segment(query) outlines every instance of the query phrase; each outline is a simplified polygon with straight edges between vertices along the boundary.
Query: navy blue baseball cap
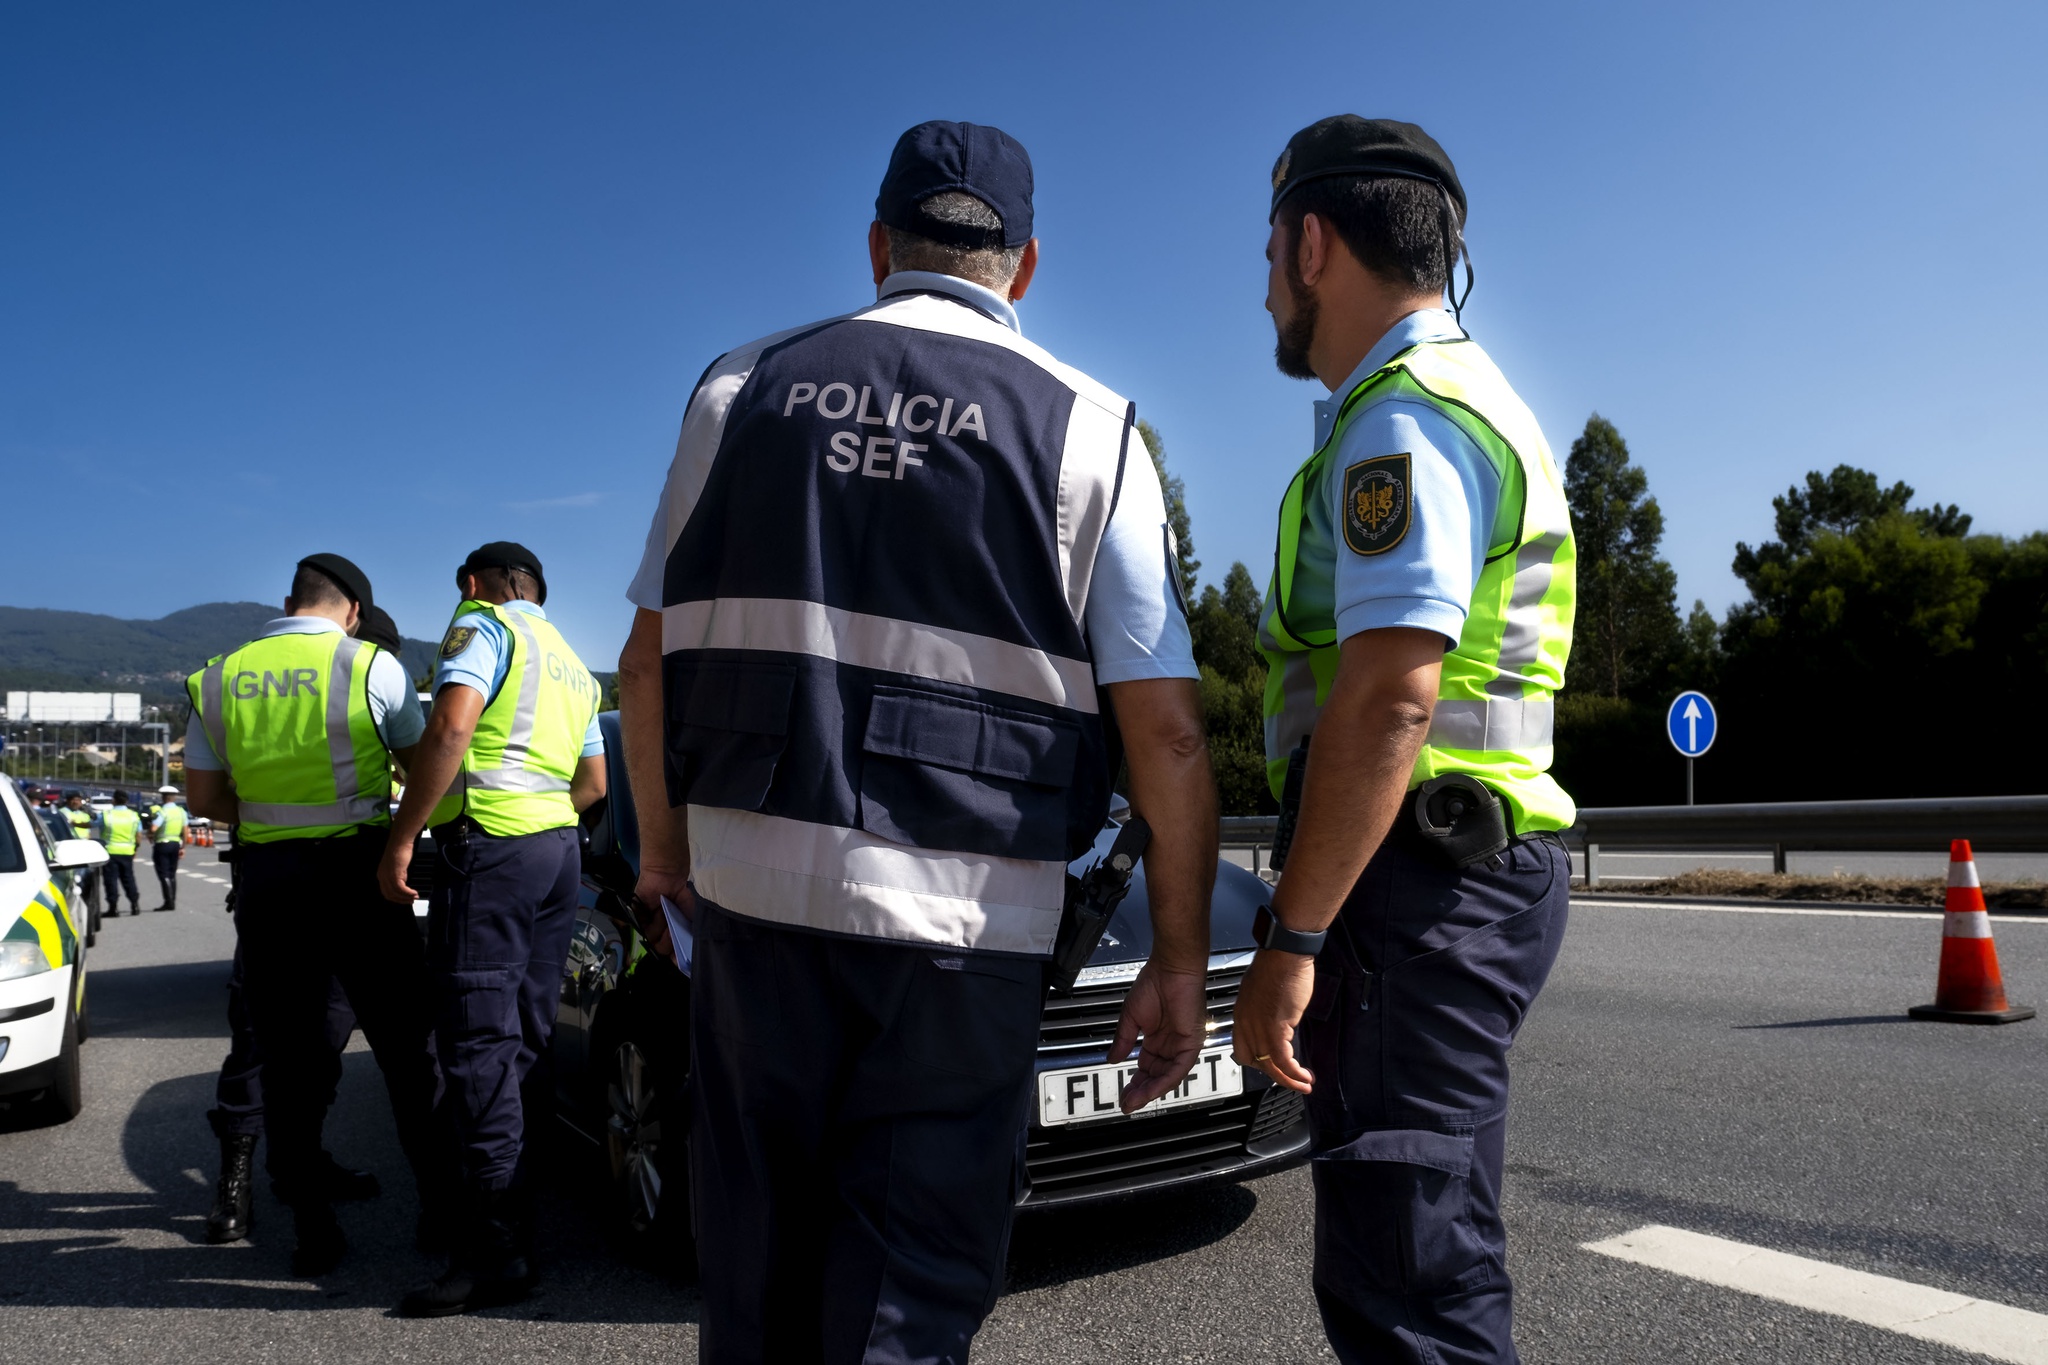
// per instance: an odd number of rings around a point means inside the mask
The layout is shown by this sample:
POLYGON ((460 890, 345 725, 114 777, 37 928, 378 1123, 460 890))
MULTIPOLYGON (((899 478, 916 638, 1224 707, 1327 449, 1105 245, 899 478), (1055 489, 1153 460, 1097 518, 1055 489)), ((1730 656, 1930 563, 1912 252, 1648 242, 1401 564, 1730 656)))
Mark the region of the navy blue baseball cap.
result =
POLYGON ((963 249, 1017 248, 1033 237, 1033 175, 1030 157, 1021 144, 998 128, 962 122, 930 121, 909 129, 898 139, 878 193, 875 216, 882 224, 963 249), (984 201, 1003 221, 1000 234, 961 224, 945 223, 922 213, 919 206, 929 197, 947 191, 962 191, 984 201))

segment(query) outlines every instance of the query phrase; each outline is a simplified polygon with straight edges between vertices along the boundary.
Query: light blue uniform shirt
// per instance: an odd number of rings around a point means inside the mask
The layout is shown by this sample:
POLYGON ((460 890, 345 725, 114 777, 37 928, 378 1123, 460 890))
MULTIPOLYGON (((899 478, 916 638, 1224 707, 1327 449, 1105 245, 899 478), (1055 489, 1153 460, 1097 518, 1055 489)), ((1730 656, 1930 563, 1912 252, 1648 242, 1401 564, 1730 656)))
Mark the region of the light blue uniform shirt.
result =
MULTIPOLYGON (((1480 448, 1435 408, 1410 398, 1388 395, 1355 412, 1339 444, 1326 461, 1323 496, 1306 509, 1301 555, 1309 572, 1296 575, 1293 602, 1306 611, 1330 607, 1339 641, 1367 630, 1400 627, 1434 630, 1454 646, 1463 629, 1475 585, 1483 567, 1501 497, 1500 477, 1480 448), (1405 452, 1410 458, 1411 523, 1399 543, 1370 557, 1353 552, 1342 543, 1344 471, 1362 461, 1405 452)), ((1459 340, 1465 335, 1448 311, 1433 309, 1409 314, 1386 333, 1329 399, 1315 402, 1315 446, 1328 439, 1342 402, 1358 384, 1401 352, 1421 342, 1459 340)))
MULTIPOLYGON (((1158 477, 1142 444, 1133 431, 1115 509, 1099 545, 1083 616, 1096 679, 1101 684, 1158 678, 1199 678, 1192 656, 1191 638, 1167 556, 1172 543, 1158 477)), ((960 278, 934 272, 900 271, 885 278, 879 295, 933 291, 960 299, 1022 335, 1016 307, 999 293, 960 278)), ((628 599, 640 608, 660 612, 666 557, 667 497, 658 503, 639 568, 627 591, 628 599)))
MULTIPOLYGON (((492 614, 469 611, 456 617, 449 628, 469 628, 473 632, 459 653, 438 658, 432 687, 435 695, 452 682, 463 684, 482 694, 487 704, 496 697, 508 675, 512 650, 508 631, 492 614)), ((602 755, 604 748, 598 723, 594 715, 585 734, 581 757, 602 755)), ((522 612, 543 620, 549 619, 538 603, 513 601, 502 604, 502 609, 522 612)))
MULTIPOLYGON (((379 648, 371 664, 366 682, 368 710, 387 749, 400 750, 416 744, 423 733, 425 722, 415 692, 396 655, 379 648)), ((188 722, 184 760, 188 769, 221 771, 225 766, 213 749, 196 709, 188 722)), ((270 620, 257 639, 290 634, 345 634, 340 623, 320 616, 291 616, 270 620)))

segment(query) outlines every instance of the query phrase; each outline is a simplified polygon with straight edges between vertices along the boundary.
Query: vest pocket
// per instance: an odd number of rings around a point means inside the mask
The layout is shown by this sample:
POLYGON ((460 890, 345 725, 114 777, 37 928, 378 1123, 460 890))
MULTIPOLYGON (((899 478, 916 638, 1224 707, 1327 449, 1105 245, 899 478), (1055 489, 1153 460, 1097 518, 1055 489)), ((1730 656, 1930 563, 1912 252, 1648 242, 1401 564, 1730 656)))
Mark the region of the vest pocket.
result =
POLYGON ((667 744, 679 802, 743 810, 761 810, 785 748, 797 669, 792 665, 706 659, 675 670, 670 676, 667 702, 670 719, 667 744))
POLYGON ((878 685, 874 692, 863 743, 860 785, 861 827, 884 838, 922 848, 1043 861, 1066 861, 1068 800, 1079 751, 1080 729, 1075 722, 912 689, 878 685))

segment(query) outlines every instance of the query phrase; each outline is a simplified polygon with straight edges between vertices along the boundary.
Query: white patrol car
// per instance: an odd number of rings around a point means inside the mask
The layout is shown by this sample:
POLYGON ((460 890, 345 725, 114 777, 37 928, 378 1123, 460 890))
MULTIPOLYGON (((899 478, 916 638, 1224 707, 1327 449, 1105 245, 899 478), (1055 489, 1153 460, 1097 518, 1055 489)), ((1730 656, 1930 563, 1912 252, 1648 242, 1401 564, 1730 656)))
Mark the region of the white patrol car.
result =
POLYGON ((0 779, 0 1099, 15 1107, 24 1101, 40 1109, 48 1121, 63 1122, 77 1115, 84 1099, 79 1047, 85 1036, 85 942, 72 911, 78 872, 106 862, 105 848, 90 839, 55 840, 28 807, 14 781, 0 779))

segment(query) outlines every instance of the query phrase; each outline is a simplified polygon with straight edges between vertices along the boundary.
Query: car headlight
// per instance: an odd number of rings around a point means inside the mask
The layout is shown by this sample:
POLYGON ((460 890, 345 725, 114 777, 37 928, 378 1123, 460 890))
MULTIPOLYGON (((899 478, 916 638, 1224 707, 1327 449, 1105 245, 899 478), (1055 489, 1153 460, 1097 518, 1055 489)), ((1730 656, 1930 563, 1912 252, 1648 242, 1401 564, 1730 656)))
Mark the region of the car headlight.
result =
POLYGON ((19 941, 0 941, 0 981, 22 978, 50 971, 51 967, 40 943, 19 941))

